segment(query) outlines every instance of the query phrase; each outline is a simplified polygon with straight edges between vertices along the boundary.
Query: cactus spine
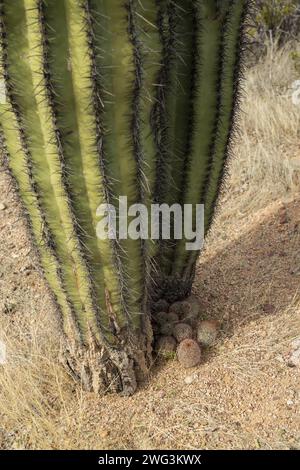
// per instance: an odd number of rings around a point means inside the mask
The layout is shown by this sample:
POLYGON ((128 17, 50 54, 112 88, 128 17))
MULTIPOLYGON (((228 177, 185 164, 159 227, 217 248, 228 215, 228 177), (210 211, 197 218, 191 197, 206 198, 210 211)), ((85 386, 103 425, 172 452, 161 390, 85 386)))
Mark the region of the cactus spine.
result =
POLYGON ((101 240, 96 236, 97 208, 104 203, 116 205, 120 196, 127 196, 129 205, 143 203, 149 208, 152 203, 205 204, 206 232, 210 226, 230 146, 238 99, 242 52, 244 48, 244 27, 250 1, 246 0, 113 0, 0 0, 0 79, 5 84, 6 101, 0 108, 1 145, 21 199, 44 274, 54 298, 61 321, 67 364, 72 372, 87 388, 97 390, 113 389, 128 394, 133 393, 139 380, 147 375, 151 364, 151 308, 154 301, 163 298, 174 301, 185 297, 190 292, 198 253, 185 251, 185 241, 117 240, 101 240))

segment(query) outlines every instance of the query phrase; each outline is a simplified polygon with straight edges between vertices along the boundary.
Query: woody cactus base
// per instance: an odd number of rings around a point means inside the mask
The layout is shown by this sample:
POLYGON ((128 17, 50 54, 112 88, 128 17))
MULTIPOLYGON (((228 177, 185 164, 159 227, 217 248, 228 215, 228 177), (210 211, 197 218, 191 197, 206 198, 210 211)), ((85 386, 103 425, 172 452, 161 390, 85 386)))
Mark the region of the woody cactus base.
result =
POLYGON ((188 296, 191 290, 198 252, 186 251, 185 239, 168 241, 100 239, 96 237, 97 209, 102 202, 116 205, 120 196, 128 196, 128 205, 142 203, 149 207, 153 203, 205 204, 205 231, 210 227, 230 146, 238 97, 245 24, 249 0, 0 0, 1 83, 5 88, 5 98, 0 104, 1 146, 21 199, 42 269, 56 304, 63 334, 63 350, 65 361, 73 375, 88 389, 99 391, 116 390, 128 395, 134 393, 138 382, 148 375, 152 357, 152 338, 151 312, 157 310, 159 301, 175 302, 188 296))

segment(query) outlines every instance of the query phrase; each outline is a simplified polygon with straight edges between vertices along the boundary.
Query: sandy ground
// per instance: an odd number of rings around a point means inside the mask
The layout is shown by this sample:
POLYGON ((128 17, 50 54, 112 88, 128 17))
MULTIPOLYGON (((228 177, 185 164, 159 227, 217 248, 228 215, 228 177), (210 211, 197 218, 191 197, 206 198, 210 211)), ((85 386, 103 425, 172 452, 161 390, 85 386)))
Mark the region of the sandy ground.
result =
MULTIPOLYGON (((0 337, 8 343, 8 364, 0 370, 0 448, 101 449, 199 449, 289 449, 300 448, 299 383, 300 369, 287 366, 286 359, 292 340, 300 336, 299 294, 300 276, 300 195, 296 194, 288 200, 277 200, 261 210, 250 214, 236 213, 234 217, 219 217, 198 267, 194 291, 201 301, 203 318, 218 318, 223 323, 216 346, 204 353, 203 364, 189 371, 182 369, 175 359, 154 365, 151 380, 129 399, 111 395, 102 398, 82 392, 57 364, 58 347, 53 309, 45 287, 38 273, 17 203, 11 190, 7 176, 0 176, 1 202, 6 206, 0 213, 0 337)), ((225 206, 231 202, 228 196, 221 214, 229 213, 225 206)))

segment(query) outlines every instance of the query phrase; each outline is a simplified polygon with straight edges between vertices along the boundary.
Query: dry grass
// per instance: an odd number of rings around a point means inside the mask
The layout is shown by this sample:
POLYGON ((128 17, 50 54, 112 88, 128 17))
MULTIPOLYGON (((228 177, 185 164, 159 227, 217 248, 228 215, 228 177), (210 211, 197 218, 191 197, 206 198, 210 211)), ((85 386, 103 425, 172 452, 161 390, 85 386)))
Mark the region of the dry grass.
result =
POLYGON ((60 347, 55 332, 57 328, 52 307, 44 286, 34 268, 25 229, 19 215, 19 208, 11 193, 7 178, 2 174, 3 201, 8 205, 0 219, 0 339, 6 343, 8 351, 8 363, 0 368, 0 448, 59 449, 97 448, 120 449, 145 448, 207 448, 211 449, 232 448, 292 448, 300 446, 299 421, 299 371, 287 367, 283 359, 292 340, 300 334, 299 257, 300 230, 298 224, 300 212, 299 175, 300 150, 299 146, 300 108, 293 106, 290 94, 291 83, 298 78, 287 50, 271 51, 266 59, 248 72, 245 86, 247 95, 241 120, 241 132, 235 148, 236 157, 232 162, 230 176, 217 219, 199 266, 194 290, 203 304, 203 317, 221 317, 223 324, 218 344, 206 354, 203 365, 196 370, 194 383, 186 385, 184 380, 188 373, 172 360, 154 367, 152 379, 133 397, 128 399, 112 396, 101 398, 82 392, 56 361, 60 347))
POLYGON ((299 79, 294 63, 291 57, 291 48, 286 48, 276 52, 270 47, 267 55, 259 64, 248 71, 244 88, 244 100, 239 125, 239 135, 230 168, 230 177, 228 181, 228 189, 223 200, 227 207, 220 215, 220 220, 229 219, 232 225, 231 217, 236 217, 236 211, 242 215, 248 216, 275 200, 286 197, 299 191, 300 147, 300 110, 292 102, 292 86, 295 80, 299 79))

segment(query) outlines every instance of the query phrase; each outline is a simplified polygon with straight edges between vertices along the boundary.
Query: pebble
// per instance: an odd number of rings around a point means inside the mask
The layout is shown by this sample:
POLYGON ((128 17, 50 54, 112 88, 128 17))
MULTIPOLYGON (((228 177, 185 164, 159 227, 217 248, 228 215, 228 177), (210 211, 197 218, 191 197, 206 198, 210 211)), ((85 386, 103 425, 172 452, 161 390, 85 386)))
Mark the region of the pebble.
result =
POLYGON ((299 367, 300 365, 300 348, 292 352, 288 359, 288 365, 291 367, 299 367))
POLYGON ((296 350, 296 349, 300 348, 300 337, 292 341, 291 345, 292 349, 296 350))
POLYGON ((267 313, 271 314, 275 312, 275 306, 272 304, 267 303, 262 306, 264 312, 267 313))
POLYGON ((291 351, 288 358, 287 363, 290 367, 299 367, 300 365, 300 337, 298 338, 296 338, 291 344, 291 351))
POLYGON ((287 224, 288 222, 288 216, 286 211, 284 210, 280 213, 279 220, 279 224, 282 225, 287 224))
POLYGON ((189 385, 196 381, 198 378, 198 374, 194 374, 187 376, 184 380, 185 384, 189 385))
POLYGON ((6 204, 2 203, 0 203, 0 210, 2 211, 6 209, 7 208, 6 204))
POLYGON ((3 343, 0 339, 0 365, 5 365, 7 361, 6 360, 6 347, 5 343, 3 343))
POLYGON ((208 426, 204 428, 204 431, 207 433, 212 433, 216 432, 219 428, 216 426, 208 426))

